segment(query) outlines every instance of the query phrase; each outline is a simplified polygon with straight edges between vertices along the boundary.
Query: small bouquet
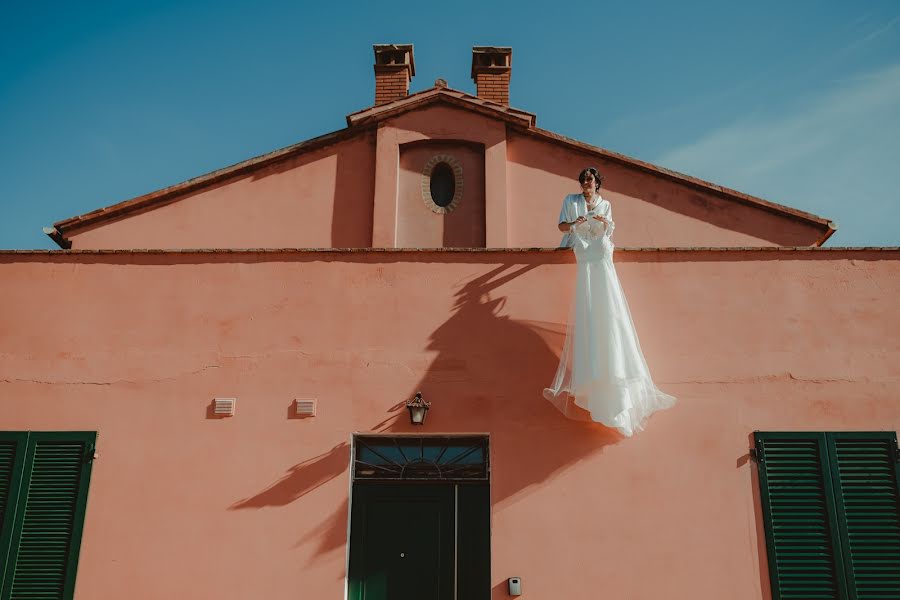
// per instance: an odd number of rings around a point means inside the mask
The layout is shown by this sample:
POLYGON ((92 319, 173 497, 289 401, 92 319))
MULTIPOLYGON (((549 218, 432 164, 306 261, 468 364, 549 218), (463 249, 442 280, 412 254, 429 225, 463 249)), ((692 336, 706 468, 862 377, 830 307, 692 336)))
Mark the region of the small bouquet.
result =
POLYGON ((587 241, 594 241, 603 237, 606 232, 606 225, 604 222, 594 219, 595 212, 588 212, 586 216, 588 220, 575 226, 575 233, 581 238, 587 241))

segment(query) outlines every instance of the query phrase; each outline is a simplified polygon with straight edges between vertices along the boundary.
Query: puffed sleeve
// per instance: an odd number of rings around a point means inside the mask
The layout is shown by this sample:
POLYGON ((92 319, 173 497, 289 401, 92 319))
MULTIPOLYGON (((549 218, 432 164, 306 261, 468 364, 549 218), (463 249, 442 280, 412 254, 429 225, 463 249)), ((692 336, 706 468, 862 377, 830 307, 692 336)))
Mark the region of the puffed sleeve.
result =
POLYGON ((603 211, 603 216, 608 220, 608 224, 605 232, 605 236, 611 240, 615 228, 615 224, 612 217, 612 213, 611 204, 609 201, 605 201, 605 207, 603 211))
POLYGON ((575 216, 571 214, 571 210, 572 204, 569 200, 569 196, 565 196, 563 200, 558 221, 558 223, 571 222, 575 220, 575 216))

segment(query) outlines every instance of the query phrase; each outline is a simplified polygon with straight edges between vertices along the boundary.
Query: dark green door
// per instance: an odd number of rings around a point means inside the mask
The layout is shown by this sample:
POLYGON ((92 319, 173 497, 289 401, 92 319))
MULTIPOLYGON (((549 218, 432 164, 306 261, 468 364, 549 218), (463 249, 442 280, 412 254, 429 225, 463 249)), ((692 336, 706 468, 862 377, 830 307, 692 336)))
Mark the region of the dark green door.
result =
POLYGON ((424 484, 356 484, 354 488, 350 545, 350 599, 355 600, 450 600, 454 598, 456 532, 455 513, 455 486, 424 484))

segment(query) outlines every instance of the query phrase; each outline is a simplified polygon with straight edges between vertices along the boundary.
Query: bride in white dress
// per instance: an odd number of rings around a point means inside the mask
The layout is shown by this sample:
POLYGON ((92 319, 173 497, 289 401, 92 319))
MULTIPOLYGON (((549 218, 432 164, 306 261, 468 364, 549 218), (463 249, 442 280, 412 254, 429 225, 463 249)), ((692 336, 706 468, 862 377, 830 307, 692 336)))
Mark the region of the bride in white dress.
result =
POLYGON ((613 251, 612 235, 614 228, 610 203, 598 194, 602 178, 595 167, 582 170, 578 178, 584 193, 567 195, 564 199, 559 220, 559 230, 565 233, 560 246, 573 247, 577 263, 577 283, 559 367, 553 382, 543 395, 568 417, 579 418, 567 409, 570 396, 575 405, 589 412, 592 420, 617 430, 627 437, 642 429, 647 419, 654 411, 670 407, 675 403, 675 398, 660 391, 653 382, 639 344, 628 306, 612 261, 613 251))

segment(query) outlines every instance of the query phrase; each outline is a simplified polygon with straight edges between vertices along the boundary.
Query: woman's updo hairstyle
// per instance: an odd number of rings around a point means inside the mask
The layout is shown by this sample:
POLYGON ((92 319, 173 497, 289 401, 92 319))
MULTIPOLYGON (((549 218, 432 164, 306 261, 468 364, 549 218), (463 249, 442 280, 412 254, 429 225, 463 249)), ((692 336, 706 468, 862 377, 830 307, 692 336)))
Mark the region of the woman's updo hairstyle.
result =
POLYGON ((596 167, 590 167, 582 170, 579 175, 578 178, 580 184, 583 184, 587 178, 588 174, 592 174, 595 182, 595 191, 599 191, 603 180, 603 179, 596 167))

